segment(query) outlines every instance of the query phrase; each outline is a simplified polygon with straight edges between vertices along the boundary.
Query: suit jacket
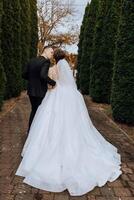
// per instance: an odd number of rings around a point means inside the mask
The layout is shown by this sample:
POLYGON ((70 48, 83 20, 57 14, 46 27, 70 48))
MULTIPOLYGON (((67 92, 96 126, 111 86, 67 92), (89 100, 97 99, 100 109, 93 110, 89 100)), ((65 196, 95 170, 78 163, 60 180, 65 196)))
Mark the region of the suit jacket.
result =
POLYGON ((47 84, 49 84, 53 86, 55 86, 56 82, 49 77, 48 76, 48 72, 50 65, 50 60, 45 58, 46 57, 40 56, 39 57, 33 58, 26 64, 24 68, 22 73, 22 77, 28 81, 27 88, 27 93, 29 96, 44 97, 46 93, 48 88, 47 84))

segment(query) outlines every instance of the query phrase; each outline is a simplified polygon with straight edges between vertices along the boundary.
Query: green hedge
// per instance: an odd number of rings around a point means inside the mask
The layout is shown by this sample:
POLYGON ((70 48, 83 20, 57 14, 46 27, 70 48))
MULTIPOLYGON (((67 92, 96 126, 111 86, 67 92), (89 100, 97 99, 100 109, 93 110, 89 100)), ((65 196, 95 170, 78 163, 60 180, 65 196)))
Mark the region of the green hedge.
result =
POLYGON ((20 93, 22 87, 21 72, 21 57, 20 38, 20 12, 20 5, 19 0, 14 0, 10 1, 4 1, 3 3, 4 13, 2 19, 2 42, 3 60, 3 64, 4 70, 6 74, 7 79, 5 93, 5 99, 7 99, 11 97, 18 96, 20 93))
POLYGON ((37 7, 37 2, 34 0, 27 0, 22 1, 18 0, 6 0, 2 1, 0 0, 0 36, 1 34, 0 41, 0 108, 1 110, 3 98, 7 99, 18 96, 25 87, 25 83, 21 76, 23 67, 28 61, 32 57, 37 55, 38 32, 37 7))
POLYGON ((77 66, 77 74, 76 81, 78 89, 80 89, 80 72, 81 64, 82 50, 82 45, 84 37, 84 33, 85 25, 88 14, 89 6, 90 6, 89 3, 88 3, 85 9, 85 13, 83 19, 81 28, 80 33, 78 47, 78 51, 77 66))
POLYGON ((37 52, 38 38, 38 28, 37 23, 38 25, 37 10, 37 1, 35 0, 29 0, 30 4, 30 23, 31 31, 30 38, 31 36, 31 40, 30 44, 31 42, 30 53, 30 58, 37 56, 37 52))
MULTIPOLYGON (((21 16, 20 14, 21 18, 21 49, 22 53, 21 60, 21 65, 22 71, 25 66, 25 65, 28 61, 30 57, 31 43, 31 28, 30 24, 31 20, 30 8, 30 4, 29 0, 22 0, 24 1, 20 1, 21 7, 21 16)), ((23 80, 23 86, 25 90, 26 87, 26 82, 27 81, 23 80)))
POLYGON ((112 56, 112 49, 111 51, 114 41, 113 43, 114 38, 112 29, 113 25, 112 23, 115 23, 111 19, 110 15, 110 11, 113 0, 104 0, 100 1, 98 18, 96 24, 94 40, 92 56, 91 61, 92 59, 90 70, 91 77, 90 80, 90 93, 93 100, 93 101, 98 102, 105 103, 109 103, 109 99, 111 88, 110 88, 112 73, 112 69, 111 71, 112 65, 112 60, 111 62, 112 56), (111 39, 111 44, 110 42, 111 39))
POLYGON ((0 111, 1 109, 4 97, 5 85, 6 78, 5 75, 2 63, 2 54, 1 43, 1 39, 2 27, 1 29, 2 21, 3 7, 3 2, 4 1, 0 0, 0 111))
POLYGON ((112 87, 111 102, 113 115, 114 119, 118 121, 127 123, 134 124, 134 2, 131 0, 124 0, 121 19, 119 27, 118 36, 115 55, 115 62, 114 67, 113 82, 112 87))
POLYGON ((87 18, 86 20, 84 32, 84 37, 82 45, 82 53, 81 60, 80 77, 80 89, 83 95, 84 94, 89 94, 89 90, 90 74, 91 57, 93 42, 94 33, 96 22, 96 20, 98 12, 99 1, 97 0, 92 0, 90 4, 90 5, 87 18))

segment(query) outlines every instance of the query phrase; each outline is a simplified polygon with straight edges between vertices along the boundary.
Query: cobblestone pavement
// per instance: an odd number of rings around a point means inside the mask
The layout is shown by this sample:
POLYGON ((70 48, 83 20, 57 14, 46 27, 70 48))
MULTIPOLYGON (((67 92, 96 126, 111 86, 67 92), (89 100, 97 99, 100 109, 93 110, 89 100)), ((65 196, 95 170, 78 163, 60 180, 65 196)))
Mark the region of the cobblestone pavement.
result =
POLYGON ((29 114, 30 110, 30 106, 29 101, 25 93, 22 93, 21 97, 19 98, 9 111, 4 114, 0 118, 0 200, 134 200, 134 148, 133 141, 128 138, 125 134, 112 123, 108 119, 104 113, 94 107, 95 106, 90 107, 90 103, 86 98, 86 102, 89 112, 89 114, 93 122, 93 123, 106 139, 117 147, 122 156, 122 166, 123 174, 117 180, 112 183, 108 182, 102 187, 96 187, 90 192, 85 195, 77 197, 71 197, 66 189, 63 193, 53 193, 41 190, 31 187, 26 184, 22 183, 23 178, 18 176, 14 175, 19 164, 21 159, 20 154, 24 143, 26 138, 26 132, 28 121, 29 114))

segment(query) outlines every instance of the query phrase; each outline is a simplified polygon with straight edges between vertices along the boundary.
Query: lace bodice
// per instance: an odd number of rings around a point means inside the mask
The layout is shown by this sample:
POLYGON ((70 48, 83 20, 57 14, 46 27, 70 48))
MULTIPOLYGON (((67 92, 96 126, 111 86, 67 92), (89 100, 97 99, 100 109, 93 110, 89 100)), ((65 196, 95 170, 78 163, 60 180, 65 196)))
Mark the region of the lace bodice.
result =
POLYGON ((55 65, 54 66, 49 68, 49 70, 48 75, 51 79, 56 80, 59 78, 59 74, 58 67, 59 66, 55 65))

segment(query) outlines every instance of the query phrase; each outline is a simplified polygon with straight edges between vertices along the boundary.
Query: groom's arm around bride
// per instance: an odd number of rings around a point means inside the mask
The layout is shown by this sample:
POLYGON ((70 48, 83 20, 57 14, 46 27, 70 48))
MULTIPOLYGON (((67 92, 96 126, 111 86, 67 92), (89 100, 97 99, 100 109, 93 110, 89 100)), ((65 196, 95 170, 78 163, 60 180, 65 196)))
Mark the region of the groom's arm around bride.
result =
POLYGON ((56 82, 48 76, 49 66, 50 68, 50 63, 47 63, 42 67, 40 75, 42 81, 43 79, 49 86, 48 87, 49 89, 55 87, 56 86, 56 82))

